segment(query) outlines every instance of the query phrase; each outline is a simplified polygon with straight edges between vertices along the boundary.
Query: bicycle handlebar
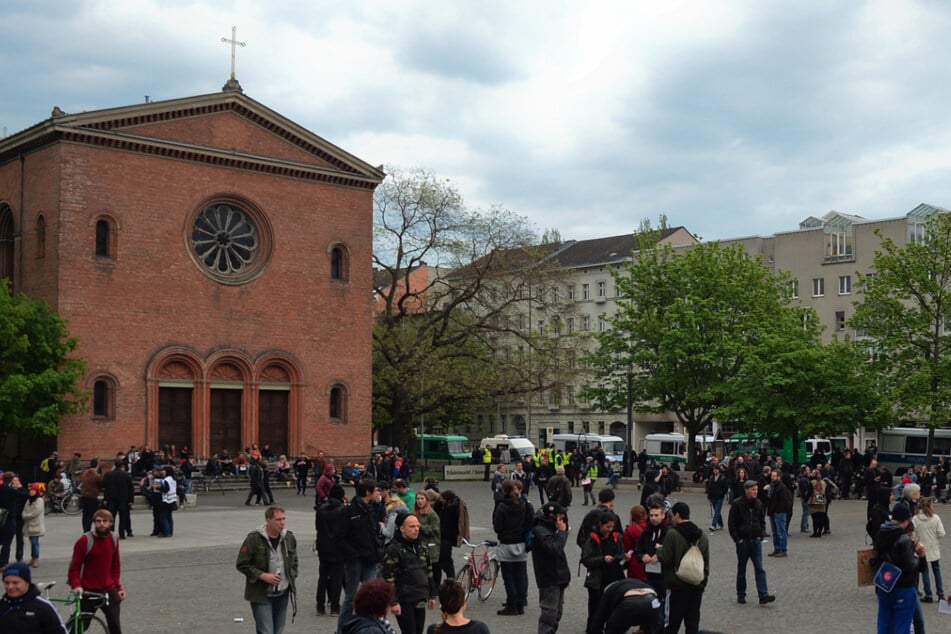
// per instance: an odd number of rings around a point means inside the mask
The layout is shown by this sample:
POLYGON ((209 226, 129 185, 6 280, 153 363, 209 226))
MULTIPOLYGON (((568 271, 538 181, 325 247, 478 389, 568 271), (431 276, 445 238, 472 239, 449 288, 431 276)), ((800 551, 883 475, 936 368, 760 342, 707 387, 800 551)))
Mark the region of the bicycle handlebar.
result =
POLYGON ((494 547, 498 545, 497 541, 487 539, 480 543, 476 544, 470 543, 466 538, 462 538, 463 545, 468 547, 474 549, 481 547, 481 546, 494 547))

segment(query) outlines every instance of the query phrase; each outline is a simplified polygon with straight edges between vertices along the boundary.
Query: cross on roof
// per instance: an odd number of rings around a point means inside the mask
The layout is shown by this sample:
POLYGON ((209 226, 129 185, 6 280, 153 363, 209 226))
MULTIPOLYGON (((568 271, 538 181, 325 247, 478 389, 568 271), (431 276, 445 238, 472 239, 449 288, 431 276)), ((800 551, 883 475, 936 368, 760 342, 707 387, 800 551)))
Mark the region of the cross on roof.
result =
POLYGON ((236 40, 236 26, 232 26, 232 35, 231 39, 225 38, 221 38, 221 42, 231 44, 231 78, 233 81, 236 77, 235 72, 235 47, 239 46, 243 47, 247 44, 236 40))

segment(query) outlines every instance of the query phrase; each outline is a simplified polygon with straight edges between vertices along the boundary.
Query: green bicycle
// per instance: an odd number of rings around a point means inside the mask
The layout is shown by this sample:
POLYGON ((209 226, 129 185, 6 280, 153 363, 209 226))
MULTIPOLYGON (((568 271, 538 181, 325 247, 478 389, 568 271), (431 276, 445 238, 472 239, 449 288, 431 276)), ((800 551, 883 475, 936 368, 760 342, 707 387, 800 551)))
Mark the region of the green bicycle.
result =
POLYGON ((82 595, 72 590, 66 598, 53 598, 48 591, 57 583, 54 581, 45 583, 37 583, 37 586, 49 601, 72 606, 71 613, 66 623, 67 634, 110 634, 107 625, 101 618, 92 612, 86 612, 82 610, 82 598, 90 599, 96 601, 93 610, 109 605, 109 595, 85 591, 82 595))

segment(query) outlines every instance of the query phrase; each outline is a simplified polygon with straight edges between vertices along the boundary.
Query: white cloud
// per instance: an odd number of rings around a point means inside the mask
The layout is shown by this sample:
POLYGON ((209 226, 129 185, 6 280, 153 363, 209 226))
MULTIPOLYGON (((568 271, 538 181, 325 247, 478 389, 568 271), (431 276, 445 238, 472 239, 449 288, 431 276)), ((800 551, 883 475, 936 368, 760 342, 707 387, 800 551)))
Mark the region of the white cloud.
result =
POLYGON ((532 218, 537 227, 558 227, 564 237, 581 238, 625 232, 660 213, 711 239, 793 229, 802 218, 836 208, 872 217, 901 214, 922 201, 951 206, 951 181, 945 180, 951 139, 944 132, 950 81, 942 44, 951 22, 951 6, 931 2, 801 3, 697 2, 452 2, 206 1, 111 0, 92 3, 4 3, 0 8, 0 64, 9 69, 4 92, 15 97, 0 101, 0 124, 15 132, 47 117, 53 104, 70 111, 108 107, 217 91, 228 77, 230 49, 220 41, 238 27, 237 75, 247 94, 372 163, 427 167, 457 183, 471 204, 484 207, 498 202, 532 218))

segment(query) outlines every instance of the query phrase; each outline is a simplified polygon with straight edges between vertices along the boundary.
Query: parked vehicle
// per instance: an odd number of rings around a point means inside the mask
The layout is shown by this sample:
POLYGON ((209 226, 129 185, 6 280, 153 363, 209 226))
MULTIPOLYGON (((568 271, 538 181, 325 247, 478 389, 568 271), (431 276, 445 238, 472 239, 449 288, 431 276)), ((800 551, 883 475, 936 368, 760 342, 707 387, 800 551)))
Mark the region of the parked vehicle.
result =
MULTIPOLYGON (((684 434, 676 433, 656 433, 646 435, 643 442, 642 448, 646 450, 649 458, 658 462, 669 463, 686 463, 687 439, 684 434)), ((709 436, 697 435, 695 439, 696 447, 705 449, 712 448, 717 440, 716 436, 709 436)))
POLYGON ((625 448, 625 441, 616 435, 583 434, 554 434, 549 437, 549 443, 553 445, 556 450, 560 450, 567 454, 578 448, 583 452, 600 446, 603 450, 607 460, 616 461, 622 461, 625 448))
MULTIPOLYGON (((466 450, 469 440, 466 436, 458 435, 447 435, 425 434, 422 437, 422 453, 421 457, 443 460, 465 460, 471 456, 471 452, 466 450)), ((418 446, 420 442, 420 437, 415 440, 418 446)))
POLYGON ((479 446, 481 450, 490 445, 494 448, 498 448, 502 454, 504 462, 514 462, 514 458, 511 454, 512 449, 517 452, 519 459, 524 458, 525 456, 534 454, 536 448, 532 442, 523 436, 513 436, 501 434, 493 437, 487 437, 482 439, 479 446))

